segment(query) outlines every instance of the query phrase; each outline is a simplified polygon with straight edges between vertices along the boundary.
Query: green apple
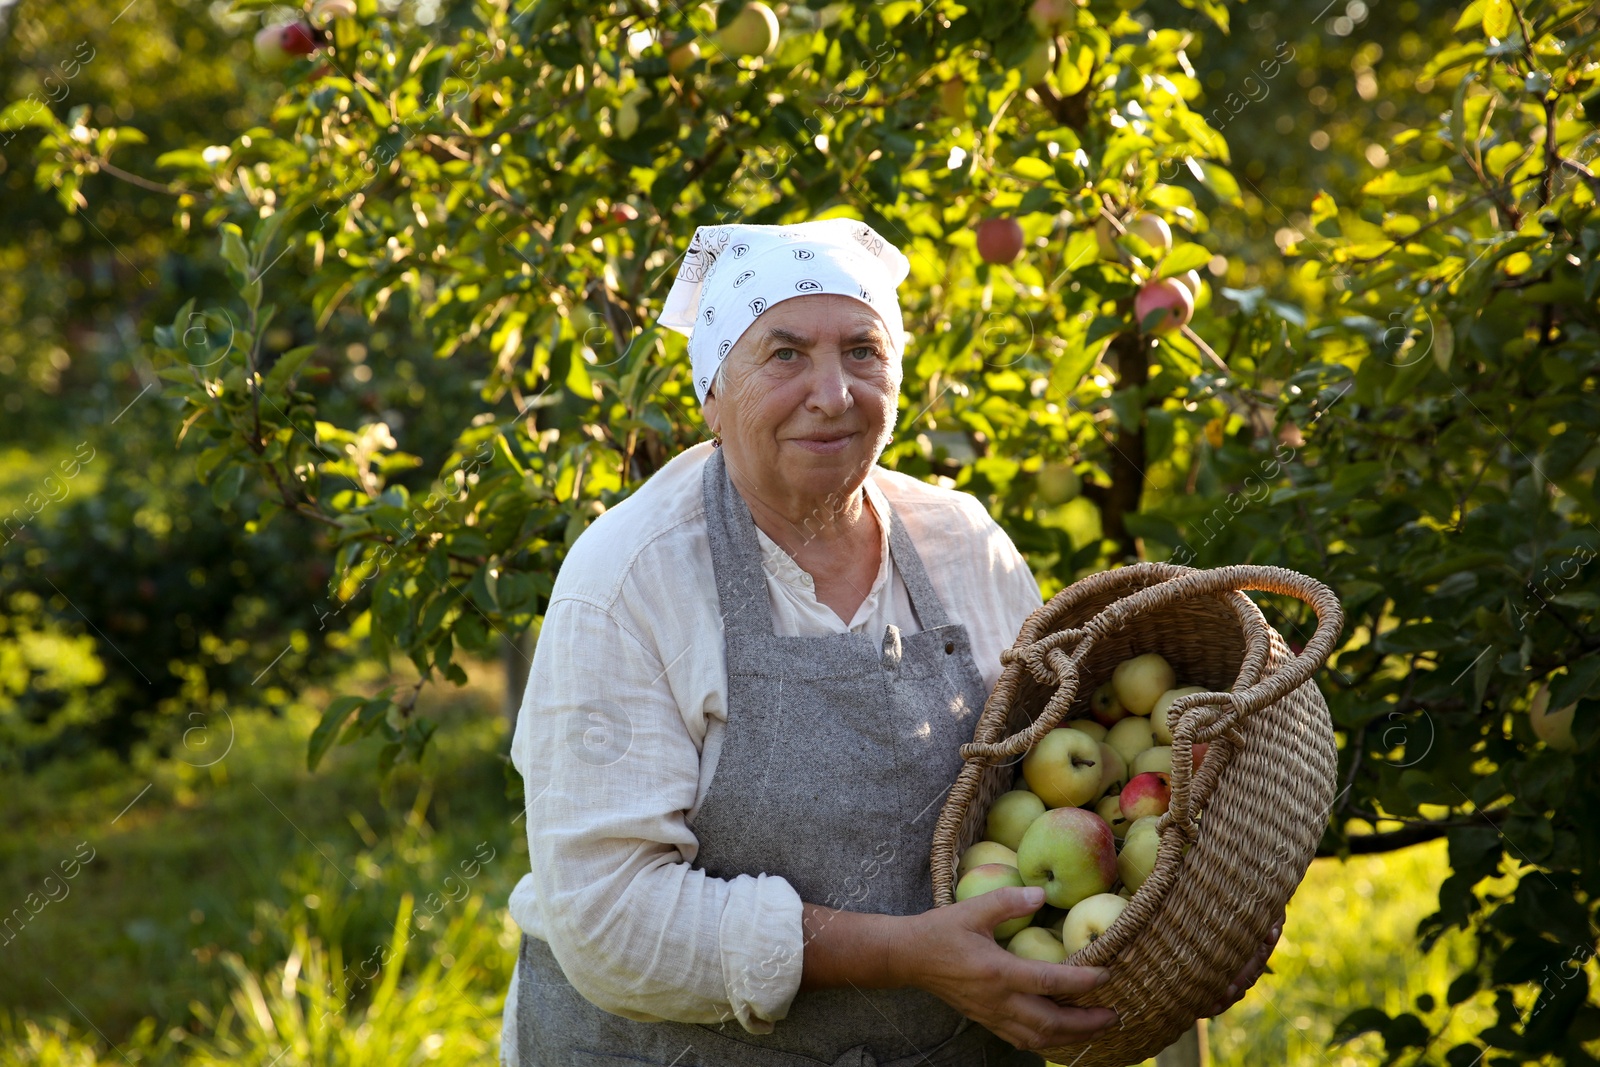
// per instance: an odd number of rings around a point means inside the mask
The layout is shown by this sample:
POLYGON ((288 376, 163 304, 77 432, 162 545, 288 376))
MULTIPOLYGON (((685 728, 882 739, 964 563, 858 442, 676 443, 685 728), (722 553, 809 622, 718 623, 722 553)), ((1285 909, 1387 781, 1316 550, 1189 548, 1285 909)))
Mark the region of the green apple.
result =
POLYGON ((1562 751, 1573 751, 1576 747, 1572 726, 1577 703, 1570 704, 1553 712, 1549 710, 1550 692, 1548 683, 1541 683, 1532 700, 1529 710, 1530 724, 1536 736, 1550 748, 1562 751))
POLYGON ((1087 734, 1097 741, 1104 741, 1107 731, 1107 727, 1091 719, 1075 719, 1063 723, 1065 727, 1087 734))
POLYGON ((1160 816, 1168 810, 1171 794, 1169 777, 1165 774, 1156 772, 1147 772, 1133 776, 1119 795, 1121 811, 1130 824, 1146 817, 1160 816))
POLYGON ((948 79, 942 83, 939 92, 940 110, 945 117, 957 122, 963 122, 968 115, 965 97, 965 82, 959 77, 948 79))
POLYGON ((1115 839, 1107 823, 1093 812, 1078 807, 1060 807, 1049 810, 1030 825, 1018 849, 1019 869, 1025 885, 1044 887, 1046 901, 1056 907, 1069 908, 1081 899, 1110 889, 1117 877, 1115 839))
POLYGON ((1128 232, 1136 235, 1158 253, 1170 250, 1172 243, 1171 229, 1164 219, 1152 214, 1141 213, 1134 216, 1126 225, 1128 232))
POLYGON ((1056 506, 1074 499, 1081 493, 1082 485, 1081 477, 1072 466, 1064 464, 1052 464, 1042 467, 1036 479, 1041 500, 1049 506, 1056 506))
POLYGON ((1021 87, 1025 88, 1043 82, 1053 67, 1052 49, 1050 41, 1040 41, 1028 54, 1020 69, 1021 87))
POLYGON ((1117 857, 1117 868, 1123 883, 1131 891, 1136 892, 1153 870, 1159 849, 1160 839, 1156 826, 1159 816, 1149 816, 1134 821, 1126 832, 1121 850, 1117 857))
POLYGON ((1045 812, 1045 802, 1035 793, 1025 790, 1013 790, 1001 795, 990 808, 986 824, 986 839, 1013 850, 1017 848, 1028 826, 1045 812))
POLYGON ((696 42, 690 41, 673 49, 667 56, 668 68, 673 75, 681 77, 689 70, 700 56, 700 51, 696 42))
POLYGON ((613 124, 614 131, 619 139, 626 140, 632 137, 637 130, 640 122, 639 104, 649 98, 649 92, 642 90, 636 90, 625 95, 616 112, 613 124))
POLYGON ((1126 906, 1127 900, 1110 892, 1093 895, 1082 900, 1071 909, 1063 922, 1062 941, 1065 952, 1069 955, 1085 947, 1104 933, 1120 915, 1126 906))
MULTIPOLYGON (((1017 868, 999 864, 984 864, 971 869, 958 883, 955 890, 955 898, 959 902, 1002 888, 1019 887, 1024 884, 1017 868)), ((997 940, 1006 940, 1028 926, 1031 916, 1020 916, 1004 921, 994 928, 993 935, 997 940)))
POLYGON ((1096 222, 1095 231, 1100 259, 1112 261, 1118 261, 1123 257, 1119 246, 1115 242, 1119 232, 1105 216, 1101 215, 1096 222))
POLYGON ((1175 686, 1175 674, 1165 659, 1157 653, 1147 653, 1119 663, 1113 674, 1112 683, 1119 703, 1131 714, 1148 717, 1160 695, 1175 686))
POLYGON ((1102 765, 1102 773, 1095 797, 1103 797, 1120 789, 1130 776, 1128 765, 1116 751, 1104 742, 1099 742, 1102 765))
POLYGON ((1122 813, 1119 795, 1113 794, 1101 798, 1095 809, 1097 814, 1108 823, 1116 840, 1122 840, 1130 822, 1122 813))
POLYGON ((965 851, 961 856, 958 862, 957 872, 958 878, 978 866, 991 863, 997 863, 1014 867, 1018 866, 1015 851, 996 841, 979 841, 965 851))
POLYGON ((1168 690, 1161 695, 1153 706, 1150 716, 1155 739, 1160 745, 1171 745, 1172 739, 1167 714, 1172 703, 1179 697, 1190 694, 1208 692, 1203 686, 1185 686, 1168 690))
POLYGON ((1148 719, 1141 717, 1130 717, 1114 724, 1108 732, 1104 743, 1114 749, 1130 767, 1133 761, 1138 754, 1154 745, 1153 729, 1148 719))
POLYGON ((1045 735, 1024 757, 1022 768, 1029 789, 1049 807, 1076 806, 1093 800, 1098 794, 1102 774, 1100 744, 1088 735, 1069 728, 1058 727, 1045 735))
POLYGON ((1172 773, 1171 746, 1157 745, 1139 752, 1128 769, 1130 777, 1149 772, 1158 772, 1170 775, 1172 773))
POLYGON ((1017 932, 1010 940, 1006 947, 1008 951, 1024 959, 1053 963, 1061 963, 1066 959, 1067 953, 1059 939, 1047 929, 1034 926, 1029 926, 1017 932))
POLYGON ((1095 721, 1108 728, 1125 718, 1128 713, 1118 700, 1112 683, 1108 681, 1097 688, 1090 697, 1090 711, 1095 721))
POLYGON ((780 31, 778 19, 772 9, 760 0, 752 0, 737 16, 715 35, 716 42, 724 53, 735 56, 750 56, 767 55, 774 51, 779 41, 780 31))

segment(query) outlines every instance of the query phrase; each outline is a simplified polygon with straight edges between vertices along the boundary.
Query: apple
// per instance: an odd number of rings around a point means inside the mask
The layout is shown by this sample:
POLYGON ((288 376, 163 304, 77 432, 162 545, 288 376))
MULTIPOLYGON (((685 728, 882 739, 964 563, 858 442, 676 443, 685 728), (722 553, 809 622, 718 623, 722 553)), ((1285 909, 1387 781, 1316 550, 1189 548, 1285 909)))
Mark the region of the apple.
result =
POLYGON ((668 69, 675 76, 682 77, 700 57, 700 50, 696 42, 690 41, 673 49, 667 56, 668 69))
POLYGON ((1044 887, 1046 901, 1056 907, 1069 908, 1086 897, 1110 890, 1117 876, 1115 838, 1108 824, 1093 812, 1078 807, 1059 807, 1048 811, 1029 826, 1018 849, 1019 869, 1025 885, 1044 887))
POLYGON ((1147 283, 1136 294, 1134 304, 1135 319, 1141 331, 1156 334, 1169 333, 1187 324, 1193 316, 1194 298, 1185 286, 1169 277, 1147 283), (1145 319, 1159 311, 1163 315, 1147 328, 1145 319))
POLYGON ((1053 506, 1064 503, 1076 498, 1080 494, 1082 487, 1082 479, 1072 466, 1064 464, 1051 464, 1042 468, 1036 478, 1041 499, 1048 505, 1053 506))
POLYGON ((977 866, 994 863, 1015 867, 1017 863, 1015 851, 996 841, 979 841, 965 851, 961 856, 958 862, 957 872, 958 878, 964 875, 977 866))
POLYGON ((1104 933, 1120 915, 1128 902, 1117 894, 1108 892, 1087 897, 1071 908, 1063 923, 1062 942, 1065 952, 1069 955, 1085 947, 1104 933))
POLYGON ((1090 706, 1091 714, 1096 721, 1106 727, 1112 727, 1128 714, 1116 696, 1113 684, 1109 681, 1096 688, 1090 698, 1090 706))
POLYGON ((1125 885, 1117 890, 1117 896, 1125 901, 1130 900, 1133 894, 1133 891, 1125 885))
POLYGON ((1133 216, 1125 225, 1127 230, 1141 239, 1158 253, 1170 250, 1172 243, 1172 235, 1169 225, 1160 216, 1144 213, 1140 213, 1133 216))
POLYGON ((1017 849, 1025 831, 1032 822, 1044 813, 1046 804, 1037 794, 1024 790, 1013 790, 1001 795, 989 809, 986 826, 986 838, 1013 850, 1017 849))
POLYGON ((1140 717, 1129 717, 1113 725, 1108 732, 1104 743, 1108 745, 1130 765, 1138 754, 1154 745, 1153 729, 1148 719, 1140 717))
POLYGON ((773 10, 760 0, 754 0, 743 8, 737 16, 716 34, 715 39, 723 52, 736 56, 750 56, 767 55, 775 50, 780 36, 779 22, 773 10))
POLYGON ((357 11, 355 0, 315 0, 311 8, 309 17, 312 23, 319 26, 325 26, 336 19, 356 17, 357 11))
POLYGON ((1198 270, 1192 269, 1180 275, 1175 276, 1174 280, 1178 282, 1188 289, 1197 304, 1199 300, 1203 282, 1198 270))
POLYGON ((1530 724, 1536 736, 1550 748, 1562 751, 1573 751, 1576 747, 1572 727, 1577 703, 1570 704, 1553 712, 1549 711, 1550 692, 1548 683, 1541 683, 1529 707, 1530 724))
POLYGON ((1107 822, 1117 840, 1122 840, 1130 821, 1122 814, 1120 796, 1116 794, 1111 794, 1103 797, 1098 801, 1095 810, 1098 815, 1107 822))
POLYGON ((1008 218, 991 218, 979 222, 976 227, 976 244, 980 257, 988 264, 1005 264, 1014 261, 1022 250, 1024 239, 1022 228, 1016 220, 1008 218))
POLYGON ((1025 88, 1043 82, 1053 67, 1051 43, 1047 41, 1040 41, 1028 54, 1019 70, 1021 77, 1021 86, 1025 88))
POLYGON ((1171 746, 1157 745, 1140 752, 1129 766, 1129 778, 1145 773, 1158 772, 1170 775, 1172 769, 1171 746))
POLYGON ((1193 743, 1191 748, 1192 766, 1193 771, 1198 772, 1205 759, 1205 754, 1208 748, 1208 744, 1204 742, 1193 743))
POLYGON ((1096 796, 1103 797, 1108 793, 1117 791, 1127 782, 1130 776, 1129 766, 1116 751, 1104 742, 1099 742, 1102 770, 1096 796))
POLYGON ((1112 683, 1119 701, 1126 710, 1135 715, 1148 716, 1161 695, 1175 685, 1175 676, 1171 667, 1163 657, 1156 653, 1147 653, 1124 661, 1117 666, 1113 674, 1112 683))
POLYGON ((1168 745, 1172 744, 1172 736, 1167 718, 1167 713, 1171 705, 1178 697, 1208 691, 1202 686, 1185 686, 1168 690, 1159 697, 1153 707, 1150 716, 1155 738, 1159 744, 1168 745))
POLYGON ((1069 28, 1076 24, 1077 8, 1073 0, 1033 0, 1028 12, 1028 18, 1036 32, 1042 38, 1052 37, 1059 30, 1069 28))
POLYGON ((1158 772, 1145 772, 1132 777, 1119 795, 1120 808, 1124 816, 1131 824, 1142 818, 1163 815, 1168 809, 1171 795, 1169 775, 1158 772))
POLYGON ((1107 732, 1107 727, 1090 719, 1075 719, 1062 724, 1067 728, 1074 729, 1086 734, 1098 741, 1103 741, 1107 732))
MULTIPOLYGON (((958 902, 1002 888, 1019 887, 1024 884, 1017 868, 1001 864, 983 864, 974 868, 961 878, 955 889, 955 898, 958 902)), ((994 928, 993 935, 997 940, 1007 939, 1028 926, 1031 916, 1025 915, 1004 921, 994 928)))
POLYGON ((1120 248, 1116 243, 1116 239, 1119 233, 1105 216, 1101 215, 1096 222, 1095 231, 1100 258, 1114 261, 1122 259, 1122 253, 1120 248))
POLYGON ((1158 817, 1140 818, 1131 824, 1125 834, 1122 848, 1117 857, 1117 868, 1125 887, 1135 893, 1153 870, 1159 849, 1160 839, 1156 824, 1158 817))
POLYGON ((1047 733, 1025 756, 1022 765, 1023 774, 1030 790, 1049 807, 1076 806, 1093 800, 1098 793, 1102 776, 1100 743, 1088 735, 1069 728, 1059 727, 1047 733))
POLYGON ((316 49, 318 41, 310 27, 300 22, 273 24, 262 28, 254 37, 254 47, 258 60, 267 68, 280 68, 287 65, 293 58, 308 55, 316 49))
POLYGON ((1066 959, 1067 953, 1061 941, 1048 929, 1035 926, 1028 926, 1015 934, 1006 946, 1007 950, 1021 958, 1051 963, 1061 963, 1066 959))
POLYGON ((965 82, 959 78, 950 78, 942 83, 939 92, 940 110, 946 118, 959 122, 965 120, 968 114, 965 98, 965 82))
POLYGON ((615 114, 613 125, 616 136, 623 140, 628 140, 636 133, 640 122, 639 104, 648 99, 649 93, 644 90, 636 90, 624 96, 615 114))

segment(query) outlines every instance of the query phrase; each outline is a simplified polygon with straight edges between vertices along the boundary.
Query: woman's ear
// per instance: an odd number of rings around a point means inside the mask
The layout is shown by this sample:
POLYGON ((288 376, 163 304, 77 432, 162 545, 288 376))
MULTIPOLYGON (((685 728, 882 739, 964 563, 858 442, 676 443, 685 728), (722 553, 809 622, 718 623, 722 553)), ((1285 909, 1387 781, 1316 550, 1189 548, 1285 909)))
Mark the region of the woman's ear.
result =
POLYGON ((719 405, 715 394, 708 392, 707 397, 702 406, 703 418, 709 430, 714 434, 720 433, 720 420, 719 405))

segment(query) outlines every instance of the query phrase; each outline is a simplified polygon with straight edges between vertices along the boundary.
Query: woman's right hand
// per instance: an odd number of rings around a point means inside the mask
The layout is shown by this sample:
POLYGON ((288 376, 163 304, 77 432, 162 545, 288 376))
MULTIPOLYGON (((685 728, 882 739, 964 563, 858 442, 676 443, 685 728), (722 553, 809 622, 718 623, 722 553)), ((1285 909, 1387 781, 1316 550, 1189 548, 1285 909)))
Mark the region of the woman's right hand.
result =
POLYGON ((1104 1007, 1063 1007, 1051 998, 1079 996, 1106 980, 1106 969, 1031 961, 1017 957, 996 943, 991 930, 1005 920, 1034 913, 1043 903, 1042 888, 1004 888, 910 917, 900 927, 896 953, 904 969, 904 983, 926 990, 1021 1050, 1039 1050, 1086 1041, 1117 1022, 1116 1012, 1104 1007))

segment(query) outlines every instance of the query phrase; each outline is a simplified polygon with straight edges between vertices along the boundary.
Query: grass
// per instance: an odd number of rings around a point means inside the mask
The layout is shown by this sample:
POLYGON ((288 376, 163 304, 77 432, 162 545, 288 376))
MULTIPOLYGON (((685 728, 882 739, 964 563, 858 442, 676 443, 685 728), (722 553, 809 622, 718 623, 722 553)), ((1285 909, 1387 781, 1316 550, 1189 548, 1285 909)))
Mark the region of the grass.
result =
MULTIPOLYGON (((443 721, 425 776, 412 768, 380 792, 371 745, 336 749, 317 775, 304 771, 304 746, 324 693, 293 706, 280 718, 237 718, 226 754, 206 768, 143 751, 127 766, 102 757, 51 767, 0 794, 0 825, 25 828, 0 840, 0 908, 39 907, 0 949, 0 1067, 128 1063, 202 1067, 225 1063, 251 1065, 493 1062, 518 935, 504 905, 528 858, 516 802, 505 797, 506 724, 498 714, 500 673, 486 663, 469 689, 425 695, 427 713, 443 721)), ((1425 992, 1442 1004, 1449 979, 1471 956, 1465 936, 1448 937, 1427 957, 1417 953, 1413 933, 1449 869, 1441 841, 1393 855, 1316 861, 1292 905, 1271 972, 1239 1004, 1209 1027, 1216 1067, 1263 1063, 1350 1065, 1379 1063, 1384 1051, 1375 1034, 1329 1049, 1333 1026, 1351 1009, 1373 1003, 1393 1013, 1412 1009, 1425 992)), ((1492 1004, 1479 998, 1457 1008, 1441 1051, 1489 1023, 1492 1004)), ((370 672, 348 688, 379 684, 370 672)), ((1437 1025, 1446 1008, 1422 1016, 1437 1025)))

